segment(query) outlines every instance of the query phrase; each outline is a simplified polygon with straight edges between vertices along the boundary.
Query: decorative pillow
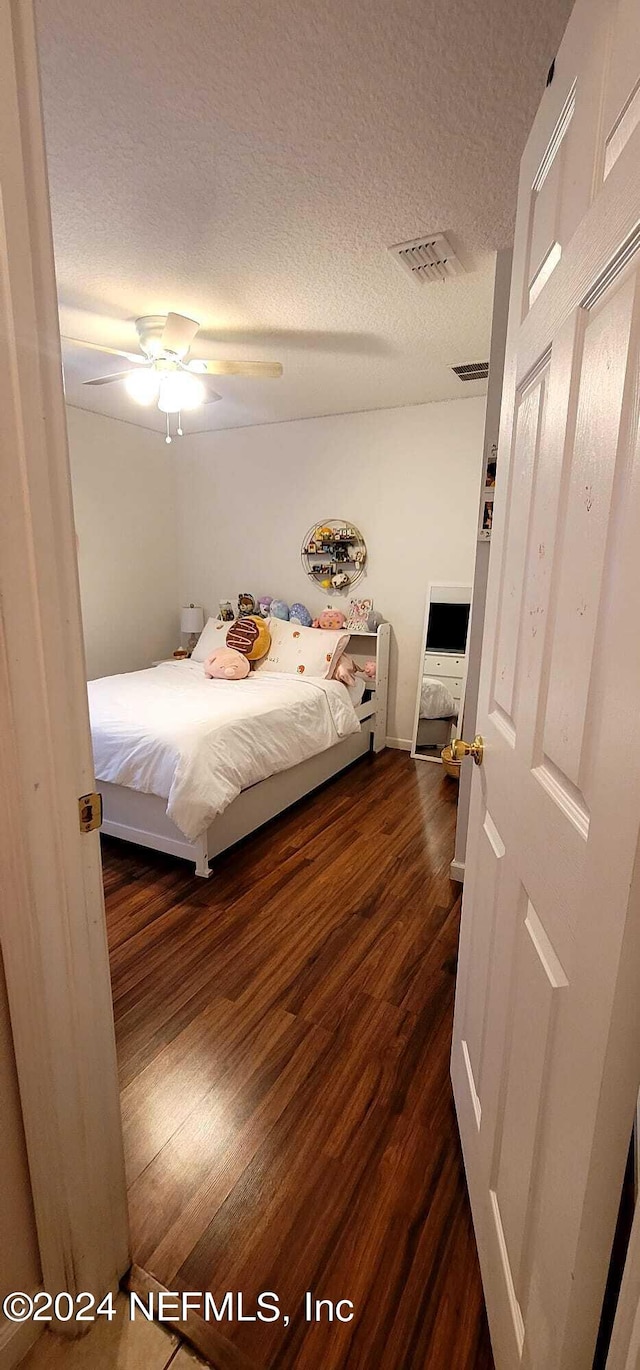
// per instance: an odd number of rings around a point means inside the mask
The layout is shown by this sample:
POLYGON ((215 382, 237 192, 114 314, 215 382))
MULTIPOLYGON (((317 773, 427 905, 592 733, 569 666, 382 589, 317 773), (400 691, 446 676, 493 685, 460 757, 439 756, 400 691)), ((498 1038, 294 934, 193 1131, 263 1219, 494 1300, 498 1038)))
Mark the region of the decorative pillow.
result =
POLYGON ((246 678, 249 674, 251 667, 245 655, 224 645, 214 651, 204 664, 205 675, 210 679, 239 680, 246 678))
POLYGON ((342 631, 320 631, 292 622, 272 618, 268 621, 271 634, 271 645, 269 651, 257 664, 256 669, 278 673, 297 674, 326 679, 332 675, 334 667, 349 642, 349 634, 342 631))
POLYGON ((266 621, 258 616, 244 616, 239 618, 228 628, 226 636, 226 646, 242 653, 250 661, 256 661, 265 656, 269 649, 271 642, 271 635, 266 621))
POLYGON ((209 617, 192 653, 191 660, 198 662, 204 662, 216 648, 226 645, 226 633, 230 627, 229 622, 209 617))

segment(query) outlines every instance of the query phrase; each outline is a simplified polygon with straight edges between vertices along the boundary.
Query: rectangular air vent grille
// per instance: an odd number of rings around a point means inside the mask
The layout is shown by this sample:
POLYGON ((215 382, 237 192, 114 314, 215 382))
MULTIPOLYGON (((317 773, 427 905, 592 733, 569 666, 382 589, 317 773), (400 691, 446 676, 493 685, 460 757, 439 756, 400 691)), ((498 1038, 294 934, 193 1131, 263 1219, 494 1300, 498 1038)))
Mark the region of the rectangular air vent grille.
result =
POLYGON ((484 362, 478 362, 452 367, 452 369, 461 381, 466 382, 488 379, 489 365, 488 361, 484 362))
POLYGON ((392 246, 388 249, 407 273, 416 281, 423 283, 443 281, 464 273, 465 269, 453 251, 449 242, 443 234, 431 234, 409 242, 392 246))

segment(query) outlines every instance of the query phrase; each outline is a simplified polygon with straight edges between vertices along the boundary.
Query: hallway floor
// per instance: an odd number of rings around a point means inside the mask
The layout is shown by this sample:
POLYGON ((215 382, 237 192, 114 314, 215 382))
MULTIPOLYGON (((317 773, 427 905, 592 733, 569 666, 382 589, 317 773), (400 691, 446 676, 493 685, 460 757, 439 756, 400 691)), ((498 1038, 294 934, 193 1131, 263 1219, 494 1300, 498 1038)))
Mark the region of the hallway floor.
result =
POLYGON ((74 1340, 44 1332, 20 1366, 20 1370, 202 1370, 203 1364, 178 1338, 156 1322, 148 1322, 142 1319, 130 1320, 128 1312, 128 1296, 120 1294, 115 1304, 115 1315, 113 1319, 99 1318, 86 1336, 74 1340))
POLYGON ((234 1321, 190 1319, 189 1334, 216 1365, 234 1370, 340 1370, 346 1366, 372 1370, 490 1370, 492 1361, 449 1079, 449 1062, 460 888, 449 880, 455 825, 455 788, 438 766, 390 750, 361 763, 216 861, 210 882, 196 881, 188 867, 167 857, 104 839, 104 865, 134 1260, 158 1284, 172 1291, 211 1291, 220 1310, 226 1292, 241 1293, 244 1317, 255 1315, 257 1294, 272 1290, 280 1299, 278 1321, 241 1321, 234 1301, 234 1321), (351 1301, 355 1315, 351 1321, 305 1319, 306 1292, 314 1300, 351 1301))

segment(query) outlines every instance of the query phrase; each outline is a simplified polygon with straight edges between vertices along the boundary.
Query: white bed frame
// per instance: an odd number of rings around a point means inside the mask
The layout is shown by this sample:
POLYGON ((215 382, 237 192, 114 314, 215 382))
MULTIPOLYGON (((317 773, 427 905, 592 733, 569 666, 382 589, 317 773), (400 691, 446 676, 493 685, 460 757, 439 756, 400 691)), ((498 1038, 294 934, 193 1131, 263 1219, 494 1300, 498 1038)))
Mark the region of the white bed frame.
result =
POLYGON ((194 843, 190 842, 166 814, 166 799, 108 782, 97 782, 103 801, 103 833, 195 862, 195 875, 210 878, 212 859, 337 774, 369 751, 380 752, 386 745, 390 624, 384 623, 373 633, 352 634, 346 651, 360 664, 376 654, 376 682, 370 698, 362 702, 356 709, 361 724, 359 732, 289 769, 271 776, 243 791, 194 843))

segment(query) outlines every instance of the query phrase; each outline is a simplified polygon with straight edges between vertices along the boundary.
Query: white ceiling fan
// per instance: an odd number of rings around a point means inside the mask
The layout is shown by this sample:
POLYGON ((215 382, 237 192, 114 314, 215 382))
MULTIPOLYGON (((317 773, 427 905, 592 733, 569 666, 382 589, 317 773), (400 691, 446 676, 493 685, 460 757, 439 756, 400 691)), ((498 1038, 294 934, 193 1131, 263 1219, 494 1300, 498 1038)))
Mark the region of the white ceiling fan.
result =
POLYGON ((193 409, 222 398, 210 385, 208 377, 214 375, 262 378, 279 378, 282 374, 282 365, 276 362, 187 359, 191 346, 200 326, 198 322, 176 313, 170 313, 166 316, 144 316, 135 321, 142 354, 115 349, 105 345, 68 338, 63 340, 78 346, 121 357, 132 364, 128 369, 83 382, 92 386, 123 382, 128 393, 136 402, 148 406, 155 403, 160 411, 166 414, 167 431, 166 441, 171 442, 170 415, 177 414, 177 434, 182 436, 181 411, 193 409))

